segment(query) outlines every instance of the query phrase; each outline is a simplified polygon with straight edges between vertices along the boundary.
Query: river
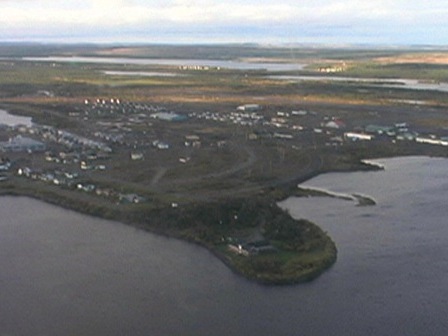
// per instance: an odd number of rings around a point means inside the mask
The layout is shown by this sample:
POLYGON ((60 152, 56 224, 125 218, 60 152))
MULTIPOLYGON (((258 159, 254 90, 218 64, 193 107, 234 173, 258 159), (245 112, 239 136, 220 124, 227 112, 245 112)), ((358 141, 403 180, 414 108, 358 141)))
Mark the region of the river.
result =
POLYGON ((339 250, 338 260, 334 266, 315 281, 297 286, 267 287, 250 282, 233 273, 205 249, 180 241, 146 233, 119 223, 93 218, 27 198, 0 197, 0 335, 279 335, 422 335, 443 336, 448 334, 448 258, 448 232, 446 199, 448 195, 448 160, 412 157, 380 160, 386 167, 386 171, 320 175, 305 184, 341 193, 364 193, 376 199, 377 206, 357 207, 354 202, 331 198, 291 198, 280 203, 295 216, 308 218, 316 222, 334 238, 339 250))

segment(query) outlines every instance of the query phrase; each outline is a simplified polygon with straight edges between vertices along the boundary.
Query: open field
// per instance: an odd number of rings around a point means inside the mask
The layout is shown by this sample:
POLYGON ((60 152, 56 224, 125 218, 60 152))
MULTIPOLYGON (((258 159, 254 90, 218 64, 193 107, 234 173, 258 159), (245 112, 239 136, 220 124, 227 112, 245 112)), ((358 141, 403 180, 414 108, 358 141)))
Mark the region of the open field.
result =
POLYGON ((256 46, 166 46, 128 47, 1 45, 0 50, 0 108, 13 114, 33 117, 34 126, 5 126, 0 129, 0 140, 7 149, 7 139, 30 138, 43 144, 45 150, 4 150, 2 162, 8 164, 1 187, 2 194, 25 194, 91 214, 117 219, 150 230, 183 238, 205 245, 246 276, 263 282, 288 283, 313 278, 334 262, 336 255, 334 244, 319 228, 303 221, 289 226, 290 218, 277 209, 274 202, 299 192, 296 184, 322 172, 373 169, 360 159, 402 155, 447 155, 448 117, 448 95, 442 84, 448 81, 448 66, 443 61, 447 54, 442 51, 376 50, 276 48, 264 48, 256 46), (24 56, 56 56, 74 56, 185 59, 185 65, 172 64, 98 63, 74 61, 23 60, 24 56), (251 68, 191 65, 189 59, 247 61, 251 68), (266 255, 240 250, 237 246, 261 242, 277 252, 266 255), (252 68, 254 63, 290 63, 304 65, 294 70, 252 68), (424 86, 417 89, 401 85, 392 87, 383 79, 412 79, 424 86), (274 76, 312 76, 294 82, 274 76), (378 82, 360 82, 350 78, 377 78, 378 82), (424 88, 428 83, 442 86, 424 88), (280 235, 282 228, 291 234, 280 235), (228 245, 238 250, 229 253, 228 245))

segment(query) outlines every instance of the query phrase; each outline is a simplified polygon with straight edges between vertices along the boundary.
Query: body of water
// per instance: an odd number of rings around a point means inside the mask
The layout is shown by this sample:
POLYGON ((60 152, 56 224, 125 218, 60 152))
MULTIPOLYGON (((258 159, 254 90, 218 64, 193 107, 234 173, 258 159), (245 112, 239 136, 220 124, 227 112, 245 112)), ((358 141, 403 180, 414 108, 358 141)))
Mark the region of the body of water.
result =
POLYGON ((308 76, 281 75, 277 76, 269 76, 270 78, 297 82, 304 81, 316 81, 339 82, 354 82, 379 87, 393 88, 398 89, 421 90, 448 92, 448 83, 440 82, 442 83, 428 83, 413 79, 404 79, 382 78, 362 78, 354 77, 332 76, 308 76))
POLYGON ((183 76, 185 75, 177 73, 161 72, 155 72, 135 71, 103 71, 104 74, 112 76, 126 76, 147 77, 178 77, 183 76))
POLYGON ((15 126, 20 125, 31 126, 32 124, 32 118, 30 117, 18 116, 9 114, 7 111, 3 110, 0 109, 0 124, 6 125, 9 126, 15 126))
POLYGON ((419 335, 444 336, 448 334, 448 258, 448 210, 446 203, 448 192, 448 160, 414 157, 380 160, 386 167, 386 171, 321 175, 307 182, 308 186, 323 188, 339 193, 357 193, 371 195, 379 204, 371 207, 357 207, 355 202, 331 198, 291 198, 280 203, 295 216, 312 219, 331 235, 339 248, 337 264, 312 283, 283 287, 268 287, 254 284, 233 273, 205 249, 180 241, 146 233, 118 223, 82 215, 27 198, 2 197, 0 203, 0 335, 157 335, 369 335, 376 336, 419 335))
POLYGON ((112 64, 152 65, 181 66, 205 66, 217 68, 223 68, 241 70, 257 70, 280 71, 288 71, 299 70, 303 68, 305 64, 291 63, 267 63, 230 60, 226 61, 220 60, 194 59, 156 59, 134 58, 102 57, 66 57, 50 56, 48 57, 27 57, 21 58, 26 61, 43 62, 85 63, 112 64))

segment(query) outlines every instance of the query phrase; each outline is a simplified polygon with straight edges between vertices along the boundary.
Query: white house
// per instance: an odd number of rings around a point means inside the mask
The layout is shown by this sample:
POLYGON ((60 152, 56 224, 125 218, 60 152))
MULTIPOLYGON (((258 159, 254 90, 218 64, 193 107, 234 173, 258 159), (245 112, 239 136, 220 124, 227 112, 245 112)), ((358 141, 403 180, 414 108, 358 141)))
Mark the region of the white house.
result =
POLYGON ((374 137, 375 136, 371 135, 360 133, 351 132, 348 132, 344 133, 344 138, 349 139, 355 141, 359 140, 368 141, 372 140, 374 137))

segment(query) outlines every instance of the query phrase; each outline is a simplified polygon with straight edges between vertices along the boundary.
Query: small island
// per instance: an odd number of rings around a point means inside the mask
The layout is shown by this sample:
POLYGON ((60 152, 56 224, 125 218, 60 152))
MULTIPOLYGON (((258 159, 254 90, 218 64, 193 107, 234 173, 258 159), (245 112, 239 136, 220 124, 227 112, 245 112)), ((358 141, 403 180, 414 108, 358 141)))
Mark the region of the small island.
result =
POLYGON ((412 75, 421 80, 448 79, 448 69, 431 67, 422 55, 418 67, 400 66, 399 61, 409 50, 388 51, 389 61, 377 59, 378 51, 339 50, 335 57, 327 50, 294 48, 295 60, 290 59, 290 50, 247 45, 217 46, 197 48, 174 46, 135 46, 124 49, 112 46, 70 46, 58 47, 35 45, 2 45, 1 50, 0 109, 9 115, 24 116, 26 122, 4 123, 0 128, 0 194, 32 197, 63 207, 91 215, 122 222, 146 231, 186 240, 204 246, 238 274, 262 284, 283 285, 311 281, 334 264, 337 258, 337 247, 328 234, 305 218, 293 218, 276 204, 289 197, 332 196, 354 201, 360 206, 375 206, 375 200, 365 195, 333 195, 317 190, 305 190, 297 186, 318 174, 330 172, 367 171, 383 169, 366 159, 410 155, 447 156, 448 122, 444 111, 448 103, 445 96, 436 91, 401 87, 393 88, 385 79, 393 67, 394 75, 405 79, 412 75), (131 55, 154 60, 161 57, 178 60, 174 64, 150 62, 146 64, 125 61, 131 55), (340 69, 331 76, 344 76, 334 81, 327 75, 322 79, 322 63, 327 68, 340 69), (223 66, 237 56, 248 67, 234 68, 223 66), (89 62, 104 54, 119 58, 117 62, 89 62), (181 59, 195 59, 204 66, 178 65, 181 59), (293 70, 270 68, 269 64, 289 64, 294 64, 293 70), (208 60, 221 60, 222 66, 208 66, 208 60), (370 77, 368 82, 344 79, 370 77), (24 53, 35 58, 23 60, 24 53))

